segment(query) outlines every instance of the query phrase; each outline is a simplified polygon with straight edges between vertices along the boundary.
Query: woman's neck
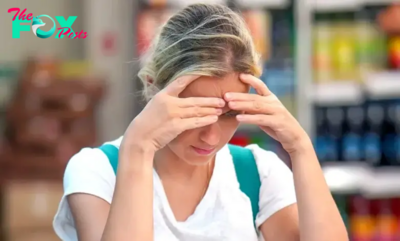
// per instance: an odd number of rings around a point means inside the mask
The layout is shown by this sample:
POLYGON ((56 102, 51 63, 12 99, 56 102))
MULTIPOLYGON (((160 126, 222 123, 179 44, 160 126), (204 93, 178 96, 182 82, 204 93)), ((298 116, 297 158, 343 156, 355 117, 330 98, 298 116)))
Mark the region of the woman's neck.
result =
POLYGON ((199 182, 204 183, 204 178, 210 178, 213 167, 214 161, 211 161, 204 165, 191 165, 186 162, 182 160, 167 146, 156 152, 154 159, 154 167, 161 179, 163 180, 167 179, 175 182, 191 184, 199 182))

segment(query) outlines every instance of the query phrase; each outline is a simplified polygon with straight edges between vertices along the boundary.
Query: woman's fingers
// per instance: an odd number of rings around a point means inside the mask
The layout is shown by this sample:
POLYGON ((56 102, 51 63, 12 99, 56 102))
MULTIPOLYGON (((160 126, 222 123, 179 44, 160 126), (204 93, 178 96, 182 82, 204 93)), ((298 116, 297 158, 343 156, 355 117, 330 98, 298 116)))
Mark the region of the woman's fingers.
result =
POLYGON ((268 114, 272 114, 276 111, 273 104, 262 101, 232 101, 228 103, 230 109, 239 111, 243 111, 247 113, 251 113, 268 114))
POLYGON ((251 124, 262 126, 271 127, 272 129, 276 128, 279 123, 278 122, 275 117, 276 116, 271 115, 255 114, 256 115, 246 114, 242 114, 237 116, 236 115, 237 120, 242 123, 251 124))
POLYGON ((199 107, 195 106, 195 107, 188 108, 184 108, 180 109, 179 116, 182 118, 201 117, 208 116, 218 116, 222 114, 222 109, 218 108, 206 107, 199 107))
POLYGON ((261 101, 263 97, 264 99, 265 97, 255 94, 245 93, 229 92, 225 94, 224 97, 226 101, 261 101))
POLYGON ((249 74, 241 74, 240 77, 241 81, 253 87, 259 95, 266 96, 270 95, 272 93, 264 83, 259 79, 249 74))
POLYGON ((179 128, 180 132, 186 131, 186 130, 198 128, 213 124, 214 123, 218 121, 218 116, 216 115, 212 115, 208 116, 200 117, 196 117, 181 119, 177 124, 177 128, 179 128))
POLYGON ((199 78, 201 76, 195 75, 187 75, 179 77, 162 90, 165 93, 172 96, 178 97, 181 92, 190 84, 195 80, 199 78))
POLYGON ((212 107, 221 108, 225 106, 225 102, 222 98, 208 97, 191 97, 189 98, 182 98, 178 99, 178 106, 181 107, 185 108, 186 107, 212 107))

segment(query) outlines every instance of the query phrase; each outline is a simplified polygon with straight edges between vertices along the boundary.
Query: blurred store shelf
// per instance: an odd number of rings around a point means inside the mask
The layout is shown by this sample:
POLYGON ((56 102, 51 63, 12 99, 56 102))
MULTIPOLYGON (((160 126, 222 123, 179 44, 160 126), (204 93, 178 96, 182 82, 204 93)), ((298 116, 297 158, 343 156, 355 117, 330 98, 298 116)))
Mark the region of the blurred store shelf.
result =
POLYGON ((306 2, 310 8, 316 11, 321 12, 330 11, 328 12, 336 11, 340 11, 347 10, 356 9, 360 7, 362 3, 362 0, 306 0, 306 2))
POLYGON ((235 0, 235 4, 236 2, 239 6, 248 8, 261 7, 282 8, 286 7, 290 4, 289 0, 235 0))
POLYGON ((348 104, 360 104, 363 100, 363 92, 361 87, 359 83, 355 82, 349 82, 336 82, 328 83, 314 84, 313 89, 310 93, 313 100, 315 104, 327 105, 348 104))
POLYGON ((314 84, 311 96, 312 99, 315 104, 319 104, 327 106, 332 105, 360 104, 364 100, 364 96, 370 99, 389 99, 400 98, 400 72, 390 71, 367 75, 363 83, 353 82, 345 82, 339 81, 328 83, 322 83, 314 84))
POLYGON ((365 89, 368 95, 372 99, 379 99, 396 98, 400 98, 400 72, 381 72, 383 73, 370 74, 365 80, 365 89))
POLYGON ((375 168, 369 167, 359 162, 349 163, 332 162, 334 163, 329 163, 323 167, 324 174, 329 187, 333 193, 346 194, 353 194, 360 193, 369 198, 387 198, 400 196, 400 167, 387 167, 375 168))
POLYGON ((332 192, 337 193, 356 193, 361 191, 364 180, 369 176, 370 171, 368 167, 359 163, 351 163, 341 164, 338 162, 331 162, 333 163, 328 163, 323 166, 324 175, 327 182, 332 192))
POLYGON ((398 0, 362 0, 364 4, 373 5, 391 4, 394 3, 400 3, 400 1, 398 0))
POLYGON ((317 12, 338 12, 350 10, 355 10, 365 5, 382 5, 396 3, 400 3, 400 1, 398 0, 306 0, 304 1, 308 4, 309 8, 317 12))

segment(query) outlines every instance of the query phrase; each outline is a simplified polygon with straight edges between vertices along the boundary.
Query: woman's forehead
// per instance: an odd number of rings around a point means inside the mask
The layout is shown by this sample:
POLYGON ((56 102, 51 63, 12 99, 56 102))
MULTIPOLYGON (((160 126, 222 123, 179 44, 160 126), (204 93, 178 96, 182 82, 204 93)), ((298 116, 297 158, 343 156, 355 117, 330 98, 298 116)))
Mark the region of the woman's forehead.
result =
POLYGON ((234 92, 247 93, 249 90, 249 86, 241 81, 239 78, 239 74, 230 74, 222 78, 214 77, 202 76, 194 81, 181 93, 180 97, 186 98, 189 97, 215 97, 222 98, 225 93, 230 92, 234 92))

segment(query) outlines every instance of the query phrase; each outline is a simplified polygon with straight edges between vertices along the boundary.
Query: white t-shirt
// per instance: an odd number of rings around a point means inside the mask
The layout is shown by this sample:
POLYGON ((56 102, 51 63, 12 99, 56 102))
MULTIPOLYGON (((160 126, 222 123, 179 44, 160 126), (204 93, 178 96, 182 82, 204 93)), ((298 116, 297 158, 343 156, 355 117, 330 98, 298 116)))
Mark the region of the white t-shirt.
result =
MULTIPOLYGON (((184 222, 177 222, 169 205, 160 179, 155 171, 153 172, 154 184, 154 240, 159 241, 252 241, 263 240, 262 235, 258 238, 254 227, 250 200, 239 188, 239 184, 237 180, 232 158, 228 146, 224 146, 217 154, 214 171, 205 195, 191 216, 184 222)), ((112 168, 106 156, 100 149, 92 148, 84 148, 69 161, 64 176, 64 195, 61 200, 58 211, 54 219, 53 226, 58 236, 64 241, 77 241, 77 235, 73 218, 66 197, 74 193, 87 193, 103 199, 111 204, 116 178, 112 168)), ((267 219, 276 212, 296 202, 292 171, 272 152, 266 151, 255 145, 251 145, 246 148, 251 149, 256 160, 261 181, 259 205, 259 211, 256 221, 257 228, 267 219)), ((117 140, 108 143, 119 147, 122 137, 117 140)))

